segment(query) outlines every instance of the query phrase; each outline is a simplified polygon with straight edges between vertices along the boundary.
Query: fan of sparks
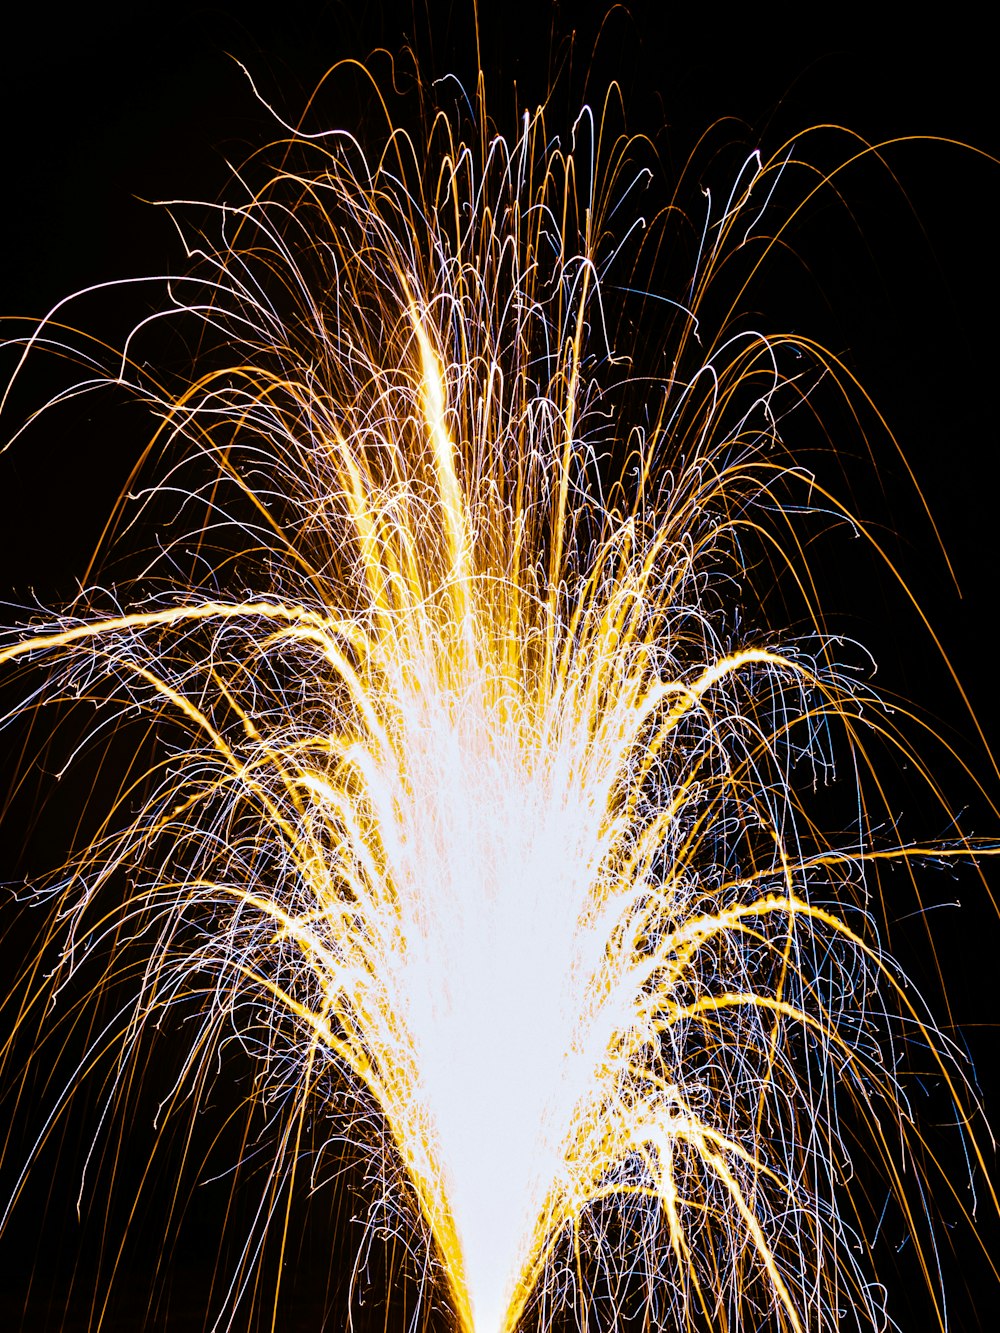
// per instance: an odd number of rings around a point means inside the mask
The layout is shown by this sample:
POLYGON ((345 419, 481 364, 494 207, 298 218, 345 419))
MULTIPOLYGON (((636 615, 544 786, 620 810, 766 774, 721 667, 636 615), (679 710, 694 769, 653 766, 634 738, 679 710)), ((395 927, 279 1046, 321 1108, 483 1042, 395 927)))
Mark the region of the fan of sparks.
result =
MULTIPOLYGON (((121 1033, 112 1098, 124 1097, 148 1027, 182 1011, 192 1040, 180 1087, 192 1089, 234 1031, 257 1061, 256 1097, 277 1125, 268 1184, 294 1189, 311 1123, 384 1124, 400 1218, 463 1333, 504 1333, 587 1300, 599 1276, 661 1327, 810 1329, 880 1326, 883 1298, 849 1164, 860 1126, 933 1275, 933 1251, 921 1215, 919 1136, 888 1043, 922 1044, 967 1125, 969 1092, 941 1037, 883 954, 868 882, 874 860, 916 854, 875 838, 860 786, 858 826, 832 841, 813 823, 808 802, 840 753, 860 784, 868 735, 907 747, 861 676, 840 666, 819 616, 785 643, 754 618, 744 547, 773 551, 756 569, 813 595, 792 512, 821 493, 790 462, 778 425, 807 390, 782 369, 789 356, 847 384, 836 359, 802 339, 762 336, 731 310, 713 332, 698 322, 704 291, 737 245, 772 248, 759 219, 786 158, 747 160, 722 206, 707 198, 692 283, 656 326, 670 332, 659 380, 633 380, 623 314, 655 225, 621 221, 643 181, 634 143, 584 112, 563 143, 536 112, 510 138, 439 112, 424 143, 392 130, 375 161, 346 133, 288 137, 283 166, 217 210, 218 238, 189 237, 190 276, 174 281, 164 317, 201 329, 197 375, 175 391, 151 378, 130 341, 110 371, 96 349, 78 393, 108 382, 131 387, 159 419, 142 467, 159 458, 166 478, 134 499, 133 536, 166 495, 181 497, 143 595, 93 590, 87 606, 9 637, 0 661, 49 670, 41 701, 83 697, 156 718, 164 750, 58 882, 61 964, 32 999, 57 993, 100 939, 132 939, 143 960, 121 1033)), ((28 342, 70 354, 56 314, 28 342)))

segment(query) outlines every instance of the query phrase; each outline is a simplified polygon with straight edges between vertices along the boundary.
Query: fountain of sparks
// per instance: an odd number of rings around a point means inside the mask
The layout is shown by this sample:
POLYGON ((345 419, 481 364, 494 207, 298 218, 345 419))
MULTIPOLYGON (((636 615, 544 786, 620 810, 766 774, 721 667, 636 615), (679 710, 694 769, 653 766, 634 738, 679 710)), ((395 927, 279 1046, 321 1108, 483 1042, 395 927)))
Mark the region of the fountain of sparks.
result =
MULTIPOLYGON (((925 1043, 962 1119, 968 1091, 939 1034, 884 959, 868 908, 865 867, 917 849, 825 842, 806 809, 816 769, 828 767, 834 729, 863 765, 866 729, 893 731, 875 696, 839 666, 820 628, 779 648, 772 631, 736 631, 725 609, 744 542, 767 525, 801 579, 809 574, 772 515, 802 479, 782 451, 778 404, 800 392, 779 368, 788 347, 836 373, 835 361, 814 347, 728 325, 696 338, 698 303, 725 255, 747 236, 780 168, 751 157, 709 226, 687 302, 672 325, 671 365, 644 426, 621 438, 603 382, 625 378, 604 292, 623 234, 611 211, 639 179, 630 140, 598 136, 586 111, 565 148, 529 115, 514 140, 471 136, 439 115, 423 148, 396 131, 374 165, 345 134, 298 142, 305 167, 278 171, 248 198, 220 209, 222 244, 192 241, 193 275, 173 286, 175 317, 201 322, 208 367, 177 393, 150 380, 130 342, 110 378, 132 386, 161 420, 149 451, 180 458, 167 481, 214 524, 226 507, 262 580, 252 596, 227 597, 195 579, 121 613, 77 612, 10 637, 0 663, 57 663, 56 695, 105 695, 173 719, 181 734, 123 831, 106 832, 64 872, 58 902, 65 942, 60 969, 31 1003, 66 984, 82 942, 124 931, 148 950, 124 1032, 114 1099, 142 1058, 144 1028, 200 997, 199 1023, 182 1080, 191 1085, 233 1028, 257 1051, 263 1085, 299 1126, 351 1085, 384 1117, 426 1252, 464 1333, 509 1333, 543 1307, 585 1298, 594 1265, 631 1277, 677 1328, 773 1325, 801 1331, 881 1325, 881 1296, 851 1214, 843 1107, 871 1131, 872 1150, 902 1197, 913 1132, 897 1073, 880 1062, 878 1040, 902 1021, 925 1043), (124 903, 104 904, 108 878, 123 869, 132 887, 124 903), (618 1219, 595 1243, 596 1218, 618 1219)), ((294 1185, 300 1132, 283 1134, 268 1179, 294 1185)), ((32 335, 25 354, 59 338, 55 319, 32 335)), ((927 1246, 918 1209, 909 1214, 916 1243, 927 1246)))

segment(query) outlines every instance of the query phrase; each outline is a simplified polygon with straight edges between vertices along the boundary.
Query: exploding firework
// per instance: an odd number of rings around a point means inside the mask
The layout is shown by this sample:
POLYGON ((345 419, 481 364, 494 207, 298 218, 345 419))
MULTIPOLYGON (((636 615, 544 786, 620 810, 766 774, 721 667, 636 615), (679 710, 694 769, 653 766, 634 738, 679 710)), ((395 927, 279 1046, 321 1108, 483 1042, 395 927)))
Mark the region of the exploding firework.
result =
POLYGON ((79 1075, 111 1049, 106 1106, 127 1108, 153 1029, 184 1018, 189 1052, 163 1111, 174 1119, 200 1109, 222 1050, 236 1039, 256 1062, 251 1109, 272 1131, 260 1207, 218 1318, 224 1324, 248 1286, 264 1229, 288 1230, 287 1202, 335 1142, 364 1155, 386 1183, 385 1215, 446 1299, 461 1333, 501 1333, 603 1300, 609 1324, 639 1298, 651 1323, 681 1329, 882 1327, 864 1186, 850 1184, 859 1141, 890 1186, 937 1301, 929 1203, 934 1171, 909 1103, 904 1052, 915 1048, 943 1084, 972 1159, 983 1165, 969 1120, 975 1101, 949 1044, 883 949, 878 865, 973 855, 967 844, 901 845, 879 800, 874 754, 885 747, 921 767, 908 738, 822 622, 804 552, 810 512, 849 518, 784 447, 784 425, 819 380, 850 389, 847 370, 808 339, 765 335, 712 295, 737 250, 761 263, 782 237, 762 222, 791 153, 746 159, 723 200, 707 197, 688 286, 653 323, 666 354, 652 375, 630 316, 649 309, 639 275, 675 209, 644 227, 623 220, 644 179, 643 147, 585 109, 562 140, 535 111, 506 139, 490 127, 480 90, 474 120, 438 112, 423 143, 396 129, 374 156, 344 133, 290 134, 273 173, 251 163, 212 234, 187 235, 191 272, 172 283, 166 317, 196 330, 197 374, 178 388, 152 378, 136 330, 113 365, 65 333, 56 311, 25 344, 85 359, 87 377, 72 393, 110 383, 130 389, 159 420, 142 466, 160 459, 161 481, 132 495, 131 531, 177 498, 173 535, 134 591, 90 590, 85 605, 7 636, 0 663, 44 676, 29 705, 97 699, 113 718, 138 710, 156 720, 161 745, 148 770, 129 779, 96 836, 50 886, 58 963, 42 980, 37 960, 19 993, 18 1027, 34 1024, 96 955, 127 1005, 87 1050, 79 1075), (824 832, 813 797, 836 763, 851 774, 859 814, 848 831, 824 832), (752 576, 796 588, 805 627, 783 637, 768 625, 752 576))

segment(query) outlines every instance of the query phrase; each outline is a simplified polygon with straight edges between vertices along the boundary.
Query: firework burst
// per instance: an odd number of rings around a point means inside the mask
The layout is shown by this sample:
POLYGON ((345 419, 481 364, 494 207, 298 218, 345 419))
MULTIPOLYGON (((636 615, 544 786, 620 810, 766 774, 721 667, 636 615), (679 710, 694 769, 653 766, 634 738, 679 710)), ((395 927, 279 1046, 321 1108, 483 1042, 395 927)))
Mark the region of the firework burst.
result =
MULTIPOLYGON (((150 378, 132 336, 112 369, 94 347, 79 391, 109 382, 129 387, 159 419, 146 456, 166 460, 166 478, 137 498, 131 528, 175 495, 181 524, 150 571, 156 594, 92 592, 85 608, 8 636, 0 663, 47 672, 38 702, 84 698, 157 718, 163 749, 54 886, 60 955, 55 974, 22 989, 22 1028, 110 940, 109 980, 132 971, 129 1009, 98 1041, 115 1049, 108 1105, 126 1105, 152 1026, 191 1016, 189 1055, 169 1101, 175 1115, 199 1106, 218 1053, 234 1035, 256 1060, 254 1108, 265 1112, 274 1143, 257 1221, 219 1319, 231 1318, 264 1228, 281 1229, 318 1133, 348 1139, 389 1177, 397 1227, 445 1296, 462 1333, 505 1333, 574 1305, 586 1313, 597 1285, 643 1299, 650 1321, 680 1329, 881 1327, 883 1301, 850 1162, 860 1132, 898 1200, 932 1290, 935 1265, 923 1189, 926 1159, 895 1049, 921 1046, 966 1128, 973 1100, 947 1043, 881 948, 877 862, 970 854, 968 846, 901 847, 868 803, 869 750, 884 743, 912 758, 907 740, 822 623, 794 517, 798 509, 840 510, 785 450, 779 427, 824 372, 833 385, 850 382, 837 360, 805 339, 760 334, 732 309, 707 325, 707 294, 737 248, 772 249, 761 220, 790 152, 745 161, 724 201, 707 200, 691 282, 662 321, 668 369, 638 381, 626 329, 644 262, 674 208, 646 225, 622 220, 644 180, 643 147, 586 110, 561 142, 536 111, 506 140, 490 128, 480 96, 475 123, 438 112, 424 143, 393 130, 375 158, 345 134, 289 135, 281 163, 218 209, 215 239, 187 234, 191 272, 172 284, 168 317, 198 329, 198 372, 178 390, 150 378), (752 565, 795 586, 812 623, 784 640, 765 625, 748 581, 752 565), (856 775, 857 826, 831 839, 810 804, 836 759, 856 775)), ((54 314, 25 347, 70 350, 54 314)), ((624 1295, 601 1317, 624 1318, 624 1295)))

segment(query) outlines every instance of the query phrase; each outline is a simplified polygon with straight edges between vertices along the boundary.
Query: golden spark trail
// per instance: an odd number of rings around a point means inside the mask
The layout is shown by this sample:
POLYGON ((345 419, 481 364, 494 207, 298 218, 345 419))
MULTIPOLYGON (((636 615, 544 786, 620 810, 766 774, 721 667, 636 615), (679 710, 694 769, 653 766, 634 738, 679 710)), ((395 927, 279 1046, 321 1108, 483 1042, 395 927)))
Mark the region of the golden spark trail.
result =
MULTIPOLYGON (((894 1044, 924 1047, 980 1171, 973 1096, 947 1042, 882 949, 878 866, 984 854, 992 848, 894 842, 873 755, 884 744, 917 763, 904 732, 824 630, 796 510, 844 511, 785 452, 778 424, 810 391, 802 360, 850 393, 836 360, 804 339, 764 337, 730 311, 713 331, 706 296, 728 256, 756 244, 754 272, 780 237, 759 222, 791 153, 747 160, 722 210, 709 201, 698 268, 669 325, 669 373, 634 379, 614 303, 639 280, 616 275, 627 236, 661 235, 674 207, 630 229, 615 213, 643 177, 642 144, 583 113, 563 143, 530 113, 510 142, 490 131, 480 96, 480 126, 438 113, 424 145, 393 129, 377 159, 344 133, 288 140, 279 169, 219 210, 220 241, 191 237, 192 274, 173 285, 169 316, 199 329, 204 359, 193 382, 171 390, 142 369, 138 329, 106 380, 132 388, 160 420, 146 456, 163 460, 167 480, 131 502, 138 517, 177 493, 186 536, 171 538, 149 600, 94 592, 88 609, 7 635, 0 667, 49 672, 40 699, 97 699, 156 718, 165 753, 60 878, 56 905, 60 960, 52 976, 27 972, 14 1029, 35 1023, 99 942, 128 938, 142 951, 109 1101, 124 1104, 150 1028, 176 1011, 199 1019, 171 1106, 200 1102, 206 1074, 231 1033, 257 1058, 256 1104, 280 1126, 263 1198, 294 1192, 308 1124, 354 1099, 357 1133, 381 1116, 401 1173, 397 1204, 462 1333, 511 1333, 576 1304, 586 1322, 596 1273, 643 1296, 659 1328, 881 1329, 884 1307, 850 1156, 861 1135, 900 1208, 936 1301, 933 1230, 925 1213, 934 1169, 907 1100, 905 1069, 884 1054, 894 1044), (807 606, 812 623, 784 641, 755 614, 751 576, 767 562, 807 606), (829 839, 813 816, 812 789, 837 760, 858 773, 858 826, 829 839), (186 553, 221 541, 216 569, 177 582, 186 553)), ((27 342, 100 363, 51 321, 27 342)))

